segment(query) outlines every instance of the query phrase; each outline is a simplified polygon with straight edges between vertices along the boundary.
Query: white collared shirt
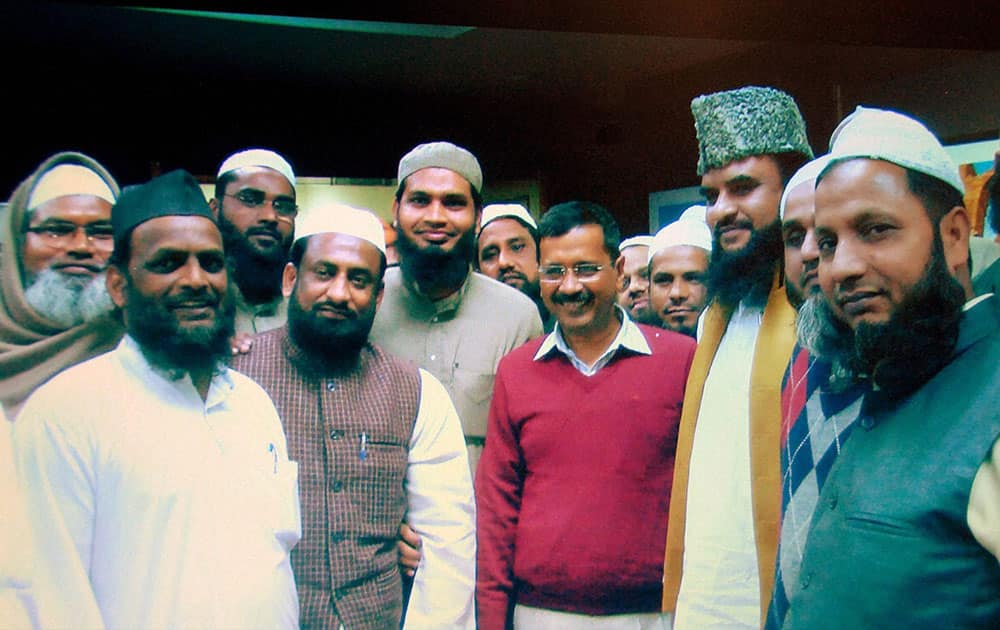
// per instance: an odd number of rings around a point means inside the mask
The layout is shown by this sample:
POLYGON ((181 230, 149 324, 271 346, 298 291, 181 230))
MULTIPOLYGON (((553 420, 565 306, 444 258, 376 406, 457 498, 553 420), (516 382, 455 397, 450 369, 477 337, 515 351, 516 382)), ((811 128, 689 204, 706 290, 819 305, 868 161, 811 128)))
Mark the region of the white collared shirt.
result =
POLYGON ((284 434, 274 406, 262 389, 245 376, 224 368, 212 378, 205 401, 200 397, 187 373, 177 378, 151 367, 135 341, 126 336, 116 349, 67 370, 37 390, 27 402, 15 426, 15 444, 33 530, 40 550, 36 558, 36 589, 42 627, 133 628, 297 628, 298 602, 288 554, 300 537, 296 463, 288 461, 284 434))
POLYGON ((540 360, 551 352, 556 351, 560 352, 567 357, 575 368, 587 377, 592 376, 609 363, 612 358, 620 347, 641 354, 653 354, 642 332, 619 305, 614 306, 622 324, 617 334, 608 347, 594 363, 590 365, 580 359, 566 342, 562 334, 560 325, 556 323, 554 330, 545 339, 534 356, 534 360, 540 360))

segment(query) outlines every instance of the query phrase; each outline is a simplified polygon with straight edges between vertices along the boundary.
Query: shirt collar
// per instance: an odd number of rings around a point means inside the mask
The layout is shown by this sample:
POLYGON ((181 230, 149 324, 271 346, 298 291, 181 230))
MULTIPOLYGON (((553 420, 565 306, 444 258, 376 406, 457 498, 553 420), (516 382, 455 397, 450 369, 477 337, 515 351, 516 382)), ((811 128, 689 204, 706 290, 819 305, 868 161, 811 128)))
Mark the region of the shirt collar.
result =
POLYGON ((977 296, 970 300, 965 303, 962 309, 963 312, 966 312, 978 304, 990 298, 995 294, 992 292, 977 296))
POLYGON ((473 271, 469 270, 460 288, 450 295, 438 300, 431 300, 422 292, 417 284, 406 276, 400 267, 401 284, 406 292, 408 301, 422 312, 440 319, 448 316, 452 316, 457 312, 468 289, 473 271))
MULTIPOLYGON (((617 335, 602 355, 598 362, 621 347, 639 354, 653 354, 641 330, 628 316, 626 312, 620 306, 614 305, 622 324, 617 335)), ((579 360, 565 341, 559 323, 556 322, 553 332, 546 336, 534 357, 536 361, 541 359, 552 352, 557 351, 570 358, 579 360)))
MULTIPOLYGON (((146 376, 157 377, 174 389, 190 389, 200 400, 189 374, 185 370, 164 368, 152 365, 146 357, 137 341, 126 333, 118 347, 123 364, 129 369, 137 373, 144 381, 146 376)), ((233 389, 235 385, 229 368, 223 364, 218 364, 211 380, 209 391, 205 401, 205 408, 210 407, 223 401, 233 389)))

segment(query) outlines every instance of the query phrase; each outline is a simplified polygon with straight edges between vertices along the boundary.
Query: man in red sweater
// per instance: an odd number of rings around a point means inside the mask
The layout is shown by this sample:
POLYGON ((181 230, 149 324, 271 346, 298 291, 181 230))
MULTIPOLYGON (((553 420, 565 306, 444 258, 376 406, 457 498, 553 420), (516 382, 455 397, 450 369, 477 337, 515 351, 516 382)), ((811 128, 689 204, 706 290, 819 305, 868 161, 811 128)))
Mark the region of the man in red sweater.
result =
POLYGON ((673 332, 633 323, 616 304, 616 284, 622 272, 618 227, 608 211, 589 202, 568 202, 550 208, 539 224, 541 293, 546 306, 558 321, 555 330, 512 351, 499 363, 488 422, 488 436, 476 476, 478 561, 476 595, 480 628, 607 628, 616 627, 667 628, 671 619, 659 612, 662 583, 662 561, 676 442, 684 389, 695 348, 694 340, 673 332), (580 541, 581 523, 587 539, 580 541))

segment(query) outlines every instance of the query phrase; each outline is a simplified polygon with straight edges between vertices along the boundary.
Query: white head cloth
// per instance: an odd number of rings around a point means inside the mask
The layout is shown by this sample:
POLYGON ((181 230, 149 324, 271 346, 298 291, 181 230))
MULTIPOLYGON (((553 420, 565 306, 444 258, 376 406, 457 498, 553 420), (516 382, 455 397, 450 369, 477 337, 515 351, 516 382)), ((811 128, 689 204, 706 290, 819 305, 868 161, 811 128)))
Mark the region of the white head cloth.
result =
POLYGON ((490 204, 483 208, 481 220, 481 229, 493 221, 500 218, 516 218, 533 229, 537 230, 537 225, 534 219, 525 207, 519 204, 490 204))
POLYGON ((779 205, 779 217, 783 220, 788 197, 791 191, 802 184, 814 182, 819 175, 826 167, 830 160, 830 155, 826 154, 812 160, 801 167, 790 179, 786 185, 782 194, 779 205))
POLYGON ((619 245, 619 251, 623 251, 628 248, 637 246, 650 247, 653 241, 653 237, 648 235, 636 235, 622 240, 619 245))
POLYGON ((296 239, 318 234, 333 233, 349 235, 369 242, 384 254, 386 253, 385 233, 382 221, 374 214, 368 210, 335 203, 330 203, 311 208, 297 219, 296 230, 296 239))
POLYGON ((680 219, 660 229, 653 238, 653 242, 648 253, 648 262, 652 262, 655 255, 671 247, 678 246, 689 246, 698 247, 710 252, 712 248, 712 236, 711 231, 703 221, 680 219))
POLYGON ((265 167, 276 171, 286 178, 294 189, 296 181, 295 175, 291 166, 285 158, 273 151, 264 149, 248 149, 233 154, 224 160, 217 173, 217 177, 234 170, 247 167, 265 167))
POLYGON ((683 212, 677 220, 695 220, 703 222, 706 222, 706 216, 707 208, 703 205, 692 205, 683 212))
POLYGON ((851 158, 866 158, 886 161, 930 176, 949 184, 964 196, 965 189, 957 167, 940 142, 924 125, 912 118, 894 111, 860 107, 843 120, 833 132, 830 143, 831 162, 851 158))
POLYGON ((75 164, 61 164, 45 172, 32 189, 27 205, 28 209, 32 210, 45 203, 59 197, 73 195, 91 195, 102 199, 113 205, 116 201, 114 193, 102 177, 87 167, 75 164))
POLYGON ((418 145, 401 158, 398 166, 397 181, 402 182, 406 177, 419 170, 432 167, 445 168, 459 174, 469 182, 476 192, 482 192, 483 177, 480 165, 476 157, 468 150, 446 141, 438 141, 418 145))

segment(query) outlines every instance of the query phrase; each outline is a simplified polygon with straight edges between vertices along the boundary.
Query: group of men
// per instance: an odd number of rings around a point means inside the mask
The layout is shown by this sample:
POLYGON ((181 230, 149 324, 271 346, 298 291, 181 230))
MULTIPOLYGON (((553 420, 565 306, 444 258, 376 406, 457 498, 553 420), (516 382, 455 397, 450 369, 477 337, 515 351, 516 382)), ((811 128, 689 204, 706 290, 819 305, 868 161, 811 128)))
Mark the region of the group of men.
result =
POLYGON ((772 88, 746 87, 693 99, 701 190, 707 202, 654 234, 623 239, 609 210, 584 200, 555 204, 538 219, 520 204, 483 205, 483 171, 472 152, 445 141, 419 145, 400 159, 392 215, 399 265, 389 266, 385 226, 372 212, 335 204, 298 211, 293 167, 276 152, 252 148, 224 159, 208 201, 192 175, 177 170, 123 190, 97 162, 76 152, 52 156, 13 193, 2 224, 0 398, 14 428, 14 527, 27 541, 0 544, 14 574, 7 581, 28 627, 70 627, 563 628, 989 626, 1000 623, 1000 378, 1000 302, 993 294, 998 268, 971 269, 963 181, 938 140, 918 122, 897 112, 860 108, 835 130, 828 153, 815 159, 792 97, 772 88))

